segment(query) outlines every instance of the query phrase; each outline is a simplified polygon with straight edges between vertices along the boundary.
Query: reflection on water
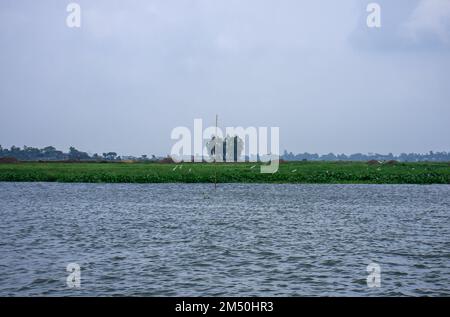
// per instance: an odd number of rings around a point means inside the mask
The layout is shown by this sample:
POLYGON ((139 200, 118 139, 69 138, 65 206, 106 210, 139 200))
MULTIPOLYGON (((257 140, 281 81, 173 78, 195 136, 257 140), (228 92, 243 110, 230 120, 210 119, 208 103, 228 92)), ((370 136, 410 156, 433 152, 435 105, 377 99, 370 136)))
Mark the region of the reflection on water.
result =
POLYGON ((417 186, 413 185, 258 185, 233 184, 219 185, 216 192, 211 185, 192 184, 74 184, 40 183, 0 183, 0 295, 26 296, 31 295, 73 296, 84 295, 199 296, 245 296, 350 295, 354 296, 403 295, 450 295, 450 185, 417 186), (66 265, 72 261, 81 265, 81 289, 71 289, 66 286, 66 265), (368 288, 366 267, 371 261, 381 265, 381 288, 368 288))

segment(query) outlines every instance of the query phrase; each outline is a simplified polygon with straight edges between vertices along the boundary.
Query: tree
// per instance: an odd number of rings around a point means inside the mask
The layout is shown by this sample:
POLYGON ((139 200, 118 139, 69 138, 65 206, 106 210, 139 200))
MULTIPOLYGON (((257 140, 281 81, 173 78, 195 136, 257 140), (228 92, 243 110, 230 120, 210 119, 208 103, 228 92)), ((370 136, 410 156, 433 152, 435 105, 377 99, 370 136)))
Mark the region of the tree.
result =
POLYGON ((236 161, 241 157, 242 152, 244 148, 244 143, 239 136, 231 136, 227 135, 224 140, 220 137, 212 136, 210 140, 206 143, 206 147, 209 155, 211 159, 215 160, 220 162, 225 161, 229 162, 236 161))
POLYGON ((69 150, 69 159, 72 160, 81 160, 90 159, 90 157, 87 153, 79 151, 74 147, 70 147, 69 150))
POLYGON ((232 136, 227 135, 225 139, 225 155, 226 161, 238 161, 241 156, 242 152, 244 148, 244 143, 240 137, 236 136, 230 137, 232 136))
POLYGON ((104 153, 102 154, 104 158, 104 159, 109 160, 115 160, 117 156, 117 153, 115 152, 107 152, 109 153, 104 153))
POLYGON ((212 160, 221 162, 223 159, 223 139, 219 137, 216 138, 216 136, 212 136, 210 140, 206 143, 206 147, 209 155, 212 160))

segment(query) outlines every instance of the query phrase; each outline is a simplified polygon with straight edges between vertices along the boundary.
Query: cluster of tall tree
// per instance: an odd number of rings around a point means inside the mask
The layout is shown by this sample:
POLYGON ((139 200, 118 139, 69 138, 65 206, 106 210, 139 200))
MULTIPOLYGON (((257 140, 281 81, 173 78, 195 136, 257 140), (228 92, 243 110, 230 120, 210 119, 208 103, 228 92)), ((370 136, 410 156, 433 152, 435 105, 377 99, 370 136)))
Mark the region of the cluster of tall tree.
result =
POLYGON ((213 136, 206 144, 207 151, 210 158, 216 161, 225 162, 234 162, 238 161, 241 156, 242 152, 244 148, 244 142, 240 137, 236 136, 231 136, 227 135, 224 139, 217 137, 213 136))

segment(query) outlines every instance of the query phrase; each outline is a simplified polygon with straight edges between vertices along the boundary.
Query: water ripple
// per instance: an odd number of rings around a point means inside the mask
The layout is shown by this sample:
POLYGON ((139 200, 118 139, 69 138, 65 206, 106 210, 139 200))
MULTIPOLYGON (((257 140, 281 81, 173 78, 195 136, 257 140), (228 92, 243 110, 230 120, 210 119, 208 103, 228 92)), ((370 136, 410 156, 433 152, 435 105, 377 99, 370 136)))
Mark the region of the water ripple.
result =
POLYGON ((76 296, 81 295, 128 296, 324 296, 399 296, 450 295, 450 185, 321 185, 221 184, 215 192, 209 184, 78 184, 36 183, 0 183, 0 296, 76 296), (79 290, 66 287, 66 264, 76 261, 81 267, 82 286, 79 290), (366 266, 372 262, 379 263, 382 271, 382 287, 374 289, 368 288, 366 266))

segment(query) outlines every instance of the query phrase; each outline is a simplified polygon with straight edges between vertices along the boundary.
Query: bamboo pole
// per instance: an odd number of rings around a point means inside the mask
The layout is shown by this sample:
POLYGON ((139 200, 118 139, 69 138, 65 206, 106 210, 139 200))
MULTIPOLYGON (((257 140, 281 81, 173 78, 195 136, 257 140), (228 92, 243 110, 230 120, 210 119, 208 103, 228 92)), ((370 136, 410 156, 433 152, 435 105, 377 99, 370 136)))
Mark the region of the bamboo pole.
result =
POLYGON ((214 161, 214 169, 215 173, 214 184, 214 188, 216 191, 217 187, 217 169, 216 162, 218 146, 218 134, 217 136, 218 128, 218 116, 216 113, 215 135, 215 147, 214 156, 215 154, 214 161))

